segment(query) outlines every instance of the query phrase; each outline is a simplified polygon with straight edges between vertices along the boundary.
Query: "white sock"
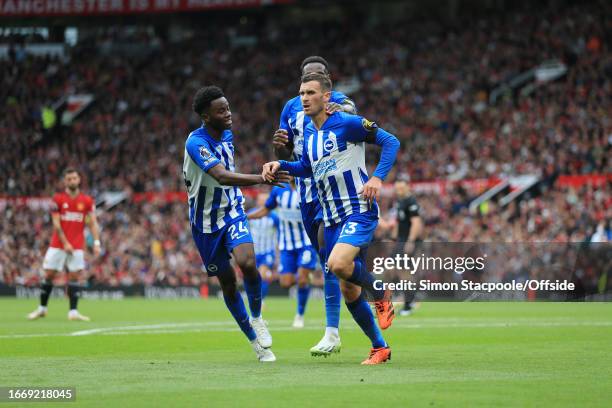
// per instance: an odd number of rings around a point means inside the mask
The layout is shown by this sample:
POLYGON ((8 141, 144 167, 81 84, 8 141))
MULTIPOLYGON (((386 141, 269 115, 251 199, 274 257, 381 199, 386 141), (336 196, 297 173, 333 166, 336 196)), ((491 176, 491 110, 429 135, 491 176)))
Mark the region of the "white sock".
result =
POLYGON ((255 318, 254 319, 252 316, 251 321, 258 321, 262 319, 262 318, 261 314, 259 317, 255 318))
POLYGON ((78 313, 77 309, 71 309, 69 312, 69 314, 73 315, 78 313))
POLYGON ((338 328, 334 327, 326 327, 325 334, 326 336, 330 336, 339 337, 339 333, 338 328))
POLYGON ((45 312, 47 311, 47 307, 45 306, 39 305, 38 311, 41 312, 45 312))

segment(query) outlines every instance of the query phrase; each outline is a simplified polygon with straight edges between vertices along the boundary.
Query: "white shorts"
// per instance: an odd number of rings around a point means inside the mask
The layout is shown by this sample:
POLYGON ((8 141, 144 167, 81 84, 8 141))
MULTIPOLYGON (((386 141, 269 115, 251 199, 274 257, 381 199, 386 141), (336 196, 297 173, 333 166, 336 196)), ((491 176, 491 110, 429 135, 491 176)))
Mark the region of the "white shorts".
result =
POLYGON ((57 248, 49 247, 45 255, 43 263, 43 269, 45 270, 64 271, 65 266, 71 272, 76 272, 85 269, 84 250, 74 250, 70 256, 66 251, 57 248))

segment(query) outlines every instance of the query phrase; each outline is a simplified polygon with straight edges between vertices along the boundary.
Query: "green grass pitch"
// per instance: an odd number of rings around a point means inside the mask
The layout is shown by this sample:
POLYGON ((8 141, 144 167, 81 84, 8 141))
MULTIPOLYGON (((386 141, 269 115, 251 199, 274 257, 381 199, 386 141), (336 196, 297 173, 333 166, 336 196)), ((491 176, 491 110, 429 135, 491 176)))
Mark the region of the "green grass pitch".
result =
MULTIPOLYGON (((369 351, 369 343, 344 309, 341 320, 342 353, 326 359, 310 357, 308 350, 322 337, 324 323, 323 304, 318 300, 312 300, 307 311, 305 330, 290 329, 295 305, 293 300, 267 299, 263 317, 269 321, 278 362, 269 364, 259 363, 243 335, 237 329, 221 300, 159 300, 129 299, 117 301, 81 301, 81 312, 92 317, 92 322, 70 322, 66 320, 67 300, 51 299, 49 317, 31 323, 24 318, 37 305, 35 300, 0 299, 0 386, 71 386, 77 389, 77 403, 51 403, 53 407, 162 406, 166 407, 267 406, 345 406, 349 407, 422 406, 429 407, 488 406, 610 406, 612 395, 612 303, 423 303, 412 317, 397 317, 385 336, 393 351, 391 363, 373 367, 359 366, 369 351)), ((0 408, 18 406, 11 403, 0 403, 0 408)))

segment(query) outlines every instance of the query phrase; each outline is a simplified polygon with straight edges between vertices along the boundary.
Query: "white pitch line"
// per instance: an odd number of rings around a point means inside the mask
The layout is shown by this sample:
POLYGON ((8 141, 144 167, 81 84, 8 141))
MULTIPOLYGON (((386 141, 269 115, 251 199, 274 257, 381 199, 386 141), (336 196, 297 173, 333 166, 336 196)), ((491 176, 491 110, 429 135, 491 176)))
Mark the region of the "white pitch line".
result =
MULTIPOLYGON (((161 334, 208 332, 230 332, 239 330, 233 321, 224 322, 163 323, 157 324, 105 327, 66 333, 11 334, 5 335, 0 335, 0 339, 34 338, 39 337, 67 337, 97 335, 161 334)), ((437 322, 433 319, 429 319, 425 322, 395 322, 392 328, 409 329, 481 328, 536 327, 580 327, 584 326, 599 327, 612 327, 612 321, 538 321, 534 319, 530 321, 523 320, 519 321, 497 322, 461 322, 457 319, 437 322)), ((291 320, 285 321, 269 321, 272 331, 300 331, 290 327, 291 320)), ((309 325, 302 330, 321 330, 323 325, 309 325)), ((349 327, 343 325, 342 330, 355 330, 360 329, 352 323, 349 327)))

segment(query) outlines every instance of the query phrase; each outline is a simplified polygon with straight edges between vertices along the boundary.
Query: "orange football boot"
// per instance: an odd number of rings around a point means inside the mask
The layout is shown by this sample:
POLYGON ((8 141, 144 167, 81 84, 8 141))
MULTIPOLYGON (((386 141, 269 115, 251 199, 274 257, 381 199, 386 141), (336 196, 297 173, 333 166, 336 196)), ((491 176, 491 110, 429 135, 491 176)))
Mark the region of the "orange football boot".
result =
POLYGON ((395 316, 393 302, 392 302, 390 294, 385 294, 385 296, 382 300, 374 302, 374 304, 379 325, 380 329, 384 330, 390 327, 395 316))
POLYGON ((387 346, 388 347, 372 348, 368 358, 361 363, 363 365, 374 365, 383 363, 391 359, 391 349, 387 346))

